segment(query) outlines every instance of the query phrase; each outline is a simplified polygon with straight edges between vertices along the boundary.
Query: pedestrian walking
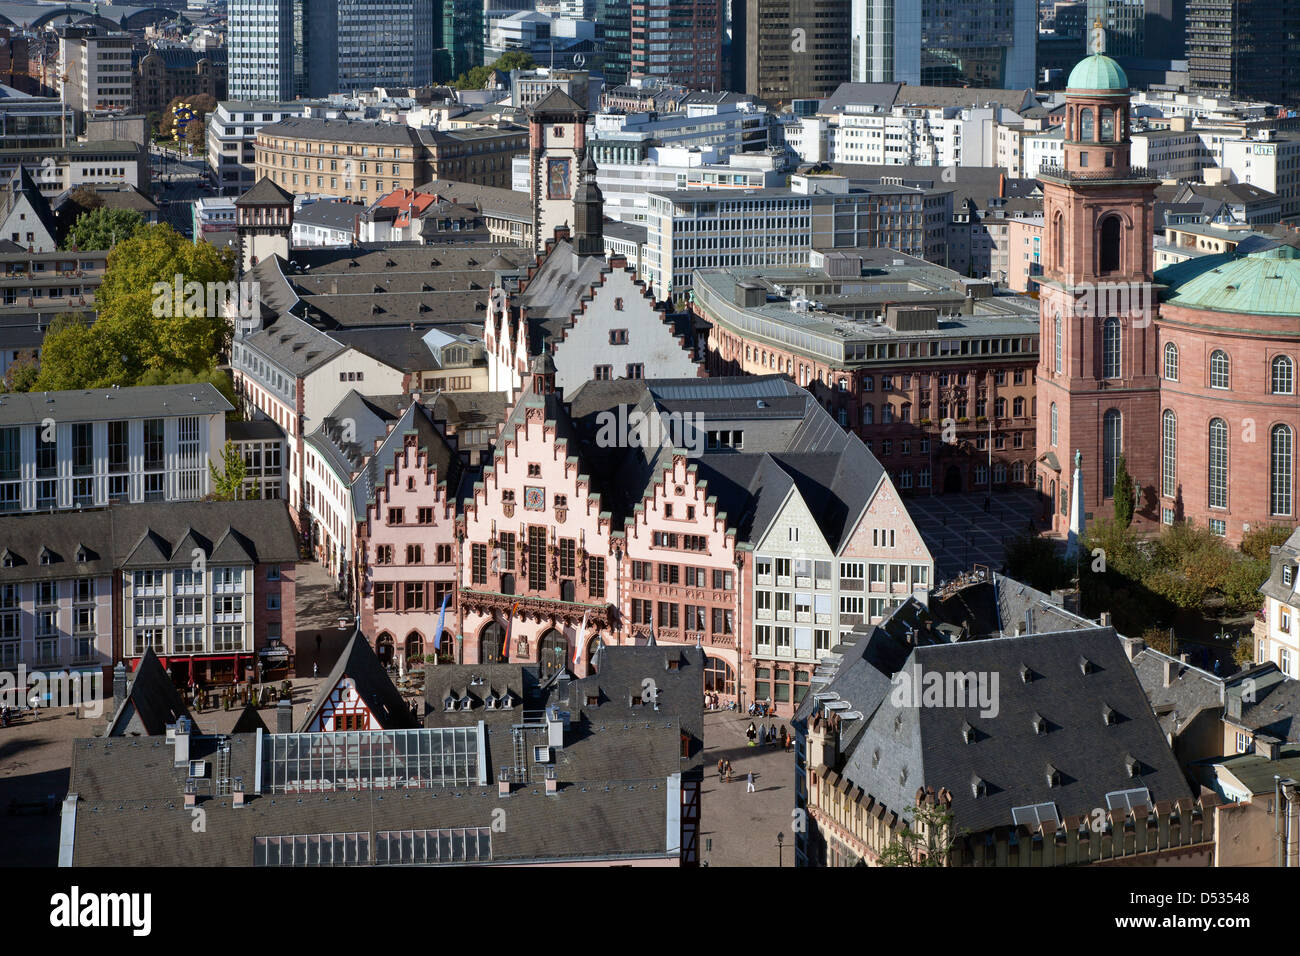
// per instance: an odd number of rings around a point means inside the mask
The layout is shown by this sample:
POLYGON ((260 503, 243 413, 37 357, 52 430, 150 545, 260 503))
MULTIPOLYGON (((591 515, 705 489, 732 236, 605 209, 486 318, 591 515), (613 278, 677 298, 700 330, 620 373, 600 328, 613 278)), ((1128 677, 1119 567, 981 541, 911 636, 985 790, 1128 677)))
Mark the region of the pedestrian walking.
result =
POLYGON ((752 771, 747 774, 747 793, 756 792, 753 775, 752 771))
POLYGON ((756 745, 757 730, 753 722, 751 722, 746 731, 746 736, 748 740, 748 746, 752 747, 756 745))

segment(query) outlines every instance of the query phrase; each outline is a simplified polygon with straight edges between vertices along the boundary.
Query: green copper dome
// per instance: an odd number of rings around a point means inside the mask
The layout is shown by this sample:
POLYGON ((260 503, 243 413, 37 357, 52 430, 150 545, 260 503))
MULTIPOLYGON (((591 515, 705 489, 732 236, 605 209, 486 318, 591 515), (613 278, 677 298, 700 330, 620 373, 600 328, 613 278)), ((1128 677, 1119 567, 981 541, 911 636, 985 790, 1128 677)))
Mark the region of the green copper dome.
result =
POLYGON ((1280 245, 1259 252, 1243 255, 1223 254, 1197 257, 1165 267, 1155 274, 1155 281, 1168 287, 1160 298, 1167 304, 1192 309, 1275 316, 1300 316, 1300 251, 1288 245, 1280 245))
POLYGON ((1126 74, 1116 61, 1102 54, 1098 53, 1089 56, 1080 61, 1071 72, 1067 84, 1067 90, 1086 90, 1129 91, 1129 84, 1126 74))

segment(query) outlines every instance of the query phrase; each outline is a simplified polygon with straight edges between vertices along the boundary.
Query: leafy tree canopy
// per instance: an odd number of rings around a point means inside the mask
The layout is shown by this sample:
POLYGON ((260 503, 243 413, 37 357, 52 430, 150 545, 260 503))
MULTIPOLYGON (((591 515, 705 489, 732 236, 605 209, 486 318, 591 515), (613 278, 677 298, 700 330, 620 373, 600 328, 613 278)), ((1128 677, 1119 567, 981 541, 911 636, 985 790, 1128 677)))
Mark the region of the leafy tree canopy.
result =
MULTIPOLYGON (((145 224, 142 216, 137 210, 105 208, 101 197, 91 191, 92 198, 98 201, 98 207, 89 207, 78 216, 64 241, 64 249, 95 250, 111 249, 119 242, 130 238, 145 224)), ((74 193, 73 201, 83 205, 74 193)))
POLYGON ((529 52, 512 50, 506 52, 491 64, 474 67, 455 80, 453 84, 457 89, 464 90, 482 89, 495 69, 507 72, 517 69, 531 69, 537 64, 529 52))

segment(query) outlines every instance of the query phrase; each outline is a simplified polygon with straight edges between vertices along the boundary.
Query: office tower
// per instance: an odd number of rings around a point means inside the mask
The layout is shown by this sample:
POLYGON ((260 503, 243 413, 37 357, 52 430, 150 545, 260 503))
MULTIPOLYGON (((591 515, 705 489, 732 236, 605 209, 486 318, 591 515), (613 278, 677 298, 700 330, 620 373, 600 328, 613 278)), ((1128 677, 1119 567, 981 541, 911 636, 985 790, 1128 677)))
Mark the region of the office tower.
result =
POLYGON ((1038 13, 1035 0, 851 0, 851 59, 853 80, 864 82, 906 82, 913 85, 965 86, 980 88, 1029 88, 1034 87, 1038 13))
POLYGON ((321 97, 332 93, 368 89, 377 85, 408 86, 427 85, 433 81, 434 17, 433 0, 230 0, 229 96, 243 100, 289 100, 300 96, 321 97))
POLYGON ((724 76, 721 58, 723 15, 722 0, 630 0, 630 53, 629 76, 645 77, 705 90, 720 90, 723 85, 724 76))
POLYGON ((792 99, 827 97, 842 83, 850 79, 850 48, 848 43, 850 0, 749 0, 746 11, 746 91, 772 104, 789 104, 792 99))
POLYGON ((434 72, 442 74, 434 78, 440 80, 452 80, 484 62, 483 45, 485 24, 483 0, 437 0, 434 18, 436 22, 433 44, 437 66, 434 72))
POLYGON ((604 73, 607 90, 626 82, 631 73, 631 3, 627 0, 597 0, 597 38, 604 52, 604 73))
POLYGON ((1191 86, 1194 92, 1293 105, 1300 101, 1300 3, 1295 0, 1187 0, 1187 54, 1191 86))

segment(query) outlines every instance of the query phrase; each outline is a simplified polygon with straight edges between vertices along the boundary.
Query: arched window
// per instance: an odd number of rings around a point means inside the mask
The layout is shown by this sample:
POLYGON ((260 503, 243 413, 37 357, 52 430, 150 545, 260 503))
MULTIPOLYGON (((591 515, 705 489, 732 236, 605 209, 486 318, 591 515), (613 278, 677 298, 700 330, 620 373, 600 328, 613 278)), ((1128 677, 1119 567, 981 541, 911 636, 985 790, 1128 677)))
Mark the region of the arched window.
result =
POLYGON ((996 418, 1005 418, 1007 405, 1005 398, 1001 397, 995 398, 994 407, 994 414, 996 418))
POLYGON ((1273 427, 1271 431, 1271 470, 1270 493, 1270 513, 1274 515, 1290 515, 1292 511, 1293 443, 1293 434, 1291 428, 1283 423, 1273 427))
POLYGON ((1288 356, 1282 355, 1274 358, 1271 364, 1271 391, 1275 394, 1292 394, 1294 390, 1294 368, 1292 360, 1288 356))
POLYGON ((1115 110, 1109 107, 1102 110, 1101 131, 1100 139, 1104 142, 1113 142, 1116 140, 1115 131, 1115 110))
POLYGON ((505 629, 498 621, 491 621, 480 631, 479 644, 479 663, 495 663, 508 661, 508 650, 505 646, 505 629))
POLYGON ((736 691, 734 670, 727 661, 709 656, 706 660, 704 679, 704 688, 706 692, 714 692, 725 695, 734 695, 736 691))
POLYGON ((1058 408, 1054 401, 1050 408, 1050 443, 1053 448, 1058 444, 1059 423, 1058 408))
POLYGON ((1122 415, 1117 409, 1112 408, 1106 411, 1103 418, 1103 497, 1113 497, 1117 463, 1122 451, 1122 415))
POLYGON ((1173 498, 1176 494, 1177 425, 1175 412, 1167 408, 1162 414, 1162 496, 1173 498))
POLYGON ((1216 389, 1230 389, 1230 362, 1227 353, 1221 350, 1215 350, 1210 356, 1210 387, 1216 389))
POLYGON ((595 665, 597 652, 603 644, 603 639, 599 634, 589 639, 587 646, 586 653, 587 666, 588 674, 595 673, 596 669, 595 665))
POLYGON ((1094 141, 1094 129, 1095 123, 1093 110, 1086 108, 1081 110, 1080 115, 1079 141, 1094 141))
POLYGON ((1063 216, 1059 213, 1055 216, 1054 225, 1055 263, 1058 268, 1063 268, 1064 262, 1064 246, 1065 242, 1064 235, 1063 216))
POLYGON ((1103 274, 1119 271, 1120 267, 1121 228, 1122 224, 1118 216, 1112 215, 1103 220, 1100 230, 1100 243, 1098 253, 1098 271, 1103 274))
POLYGON ((424 643, 422 635, 418 631, 413 631, 408 634, 405 644, 405 658, 408 667, 415 663, 421 662, 424 654, 424 643))
POLYGON ((440 644, 436 650, 437 658, 439 663, 455 663, 455 647, 453 635, 448 631, 444 630, 441 635, 440 644))
POLYGON ((1174 343, 1170 342, 1164 346, 1164 379, 1171 381, 1179 381, 1179 355, 1177 347, 1174 343))
POLYGON ((1121 328, 1119 319, 1112 317, 1106 319, 1103 324, 1103 361, 1102 378, 1107 379, 1119 378, 1121 374, 1121 328))
POLYGON ((1016 397, 1013 401, 1013 413, 1015 418, 1023 417, 1024 413, 1024 397, 1016 397))
POLYGON ((1208 505, 1214 508, 1227 508, 1228 446, 1228 427, 1223 419, 1215 418, 1209 422, 1208 491, 1208 505))
POLYGON ((1054 318, 1054 369, 1057 374, 1061 374, 1063 366, 1062 362, 1063 356, 1063 324, 1061 316, 1058 312, 1054 318))

